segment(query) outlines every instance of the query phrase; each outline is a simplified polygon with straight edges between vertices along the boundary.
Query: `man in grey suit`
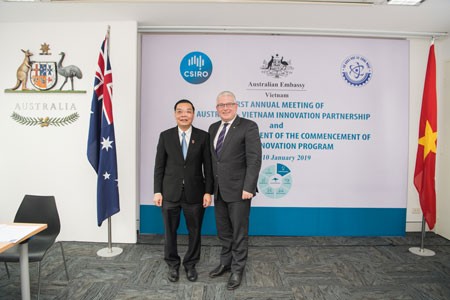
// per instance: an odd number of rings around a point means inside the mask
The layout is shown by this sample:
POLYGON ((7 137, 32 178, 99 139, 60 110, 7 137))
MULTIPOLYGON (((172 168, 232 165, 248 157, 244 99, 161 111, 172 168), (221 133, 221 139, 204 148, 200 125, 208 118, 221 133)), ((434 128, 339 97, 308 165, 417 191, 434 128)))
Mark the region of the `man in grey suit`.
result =
POLYGON ((177 250, 177 231, 180 221, 180 212, 183 210, 189 235, 188 242, 188 249, 183 259, 183 265, 186 272, 187 280, 196 281, 198 276, 195 267, 200 258, 201 240, 201 229, 205 208, 211 204, 211 195, 213 191, 213 183, 209 137, 208 133, 192 126, 195 110, 194 105, 188 100, 184 99, 177 102, 174 107, 177 126, 162 132, 159 139, 155 161, 154 178, 154 202, 156 206, 161 206, 165 229, 165 238, 164 259, 169 266, 168 279, 173 282, 178 281, 181 260, 177 250))
POLYGON ((249 216, 252 198, 256 195, 258 178, 261 166, 261 160, 262 152, 258 126, 255 122, 238 116, 236 97, 232 92, 224 91, 217 96, 216 103, 216 108, 221 120, 211 125, 209 129, 214 181, 214 198, 215 214, 218 237, 222 246, 220 257, 220 264, 208 274, 212 278, 218 277, 231 270, 231 274, 228 280, 227 289, 234 290, 240 285, 248 254, 248 238, 249 216))

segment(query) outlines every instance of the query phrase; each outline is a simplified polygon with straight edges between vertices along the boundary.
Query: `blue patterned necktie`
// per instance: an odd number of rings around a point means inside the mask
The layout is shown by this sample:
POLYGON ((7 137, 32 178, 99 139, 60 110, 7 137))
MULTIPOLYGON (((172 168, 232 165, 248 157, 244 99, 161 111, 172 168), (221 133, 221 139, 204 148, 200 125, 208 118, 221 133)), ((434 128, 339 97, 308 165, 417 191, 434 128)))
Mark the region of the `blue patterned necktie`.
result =
POLYGON ((230 123, 225 123, 224 122, 223 127, 219 135, 216 146, 216 153, 219 158, 222 148, 226 131, 226 129, 229 124, 230 123))
POLYGON ((187 151, 187 145, 185 137, 186 137, 186 133, 184 131, 182 134, 182 151, 184 159, 186 159, 187 151))

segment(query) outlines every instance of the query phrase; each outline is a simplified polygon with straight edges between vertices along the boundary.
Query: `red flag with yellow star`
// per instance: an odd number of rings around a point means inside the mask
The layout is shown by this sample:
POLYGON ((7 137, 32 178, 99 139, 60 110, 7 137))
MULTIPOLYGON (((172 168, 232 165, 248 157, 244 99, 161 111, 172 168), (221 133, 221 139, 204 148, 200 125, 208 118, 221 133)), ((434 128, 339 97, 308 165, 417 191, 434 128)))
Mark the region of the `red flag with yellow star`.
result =
POLYGON ((436 203, 435 180, 435 168, 437 141, 437 106, 436 83, 436 68, 434 48, 434 42, 430 47, 423 94, 419 128, 419 135, 418 146, 414 176, 414 184, 419 194, 421 208, 425 219, 430 229, 434 228, 436 220, 436 203))

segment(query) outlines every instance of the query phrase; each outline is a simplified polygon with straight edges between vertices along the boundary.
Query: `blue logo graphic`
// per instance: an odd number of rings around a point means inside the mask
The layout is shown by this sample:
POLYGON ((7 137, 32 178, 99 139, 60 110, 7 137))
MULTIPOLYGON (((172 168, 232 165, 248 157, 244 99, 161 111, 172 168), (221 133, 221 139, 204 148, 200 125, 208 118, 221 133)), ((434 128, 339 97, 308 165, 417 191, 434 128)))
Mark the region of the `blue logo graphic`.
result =
POLYGON ((192 84, 200 84, 208 80, 212 73, 212 63, 209 57, 205 54, 201 52, 191 52, 185 56, 182 60, 180 64, 180 72, 182 77, 188 82, 192 84))
POLYGON ((265 168, 260 174, 258 182, 258 188, 266 197, 271 198, 278 199, 283 197, 288 194, 289 191, 292 186, 292 181, 291 170, 286 166, 282 164, 277 163, 276 165, 271 165, 265 168))
POLYGON ((341 71, 342 76, 346 82, 352 86, 359 87, 364 85, 368 83, 372 77, 372 68, 369 62, 365 57, 358 55, 354 55, 345 59, 342 64, 341 71))

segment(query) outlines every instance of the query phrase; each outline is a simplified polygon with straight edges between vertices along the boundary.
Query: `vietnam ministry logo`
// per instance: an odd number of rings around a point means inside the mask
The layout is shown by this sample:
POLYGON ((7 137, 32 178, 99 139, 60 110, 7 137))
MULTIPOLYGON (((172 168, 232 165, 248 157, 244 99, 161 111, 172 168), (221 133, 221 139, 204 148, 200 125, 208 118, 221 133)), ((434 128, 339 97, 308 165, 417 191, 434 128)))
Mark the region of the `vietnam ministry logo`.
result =
POLYGON ((368 60, 364 57, 360 55, 354 55, 349 57, 344 60, 341 66, 341 74, 344 80, 350 85, 356 87, 364 86, 371 80, 373 71, 372 72, 372 67, 368 60))
POLYGON ((188 83, 195 84, 200 84, 208 80, 212 73, 212 63, 209 57, 204 53, 196 51, 197 52, 192 52, 186 55, 182 60, 180 64, 180 71, 181 75, 188 83))

